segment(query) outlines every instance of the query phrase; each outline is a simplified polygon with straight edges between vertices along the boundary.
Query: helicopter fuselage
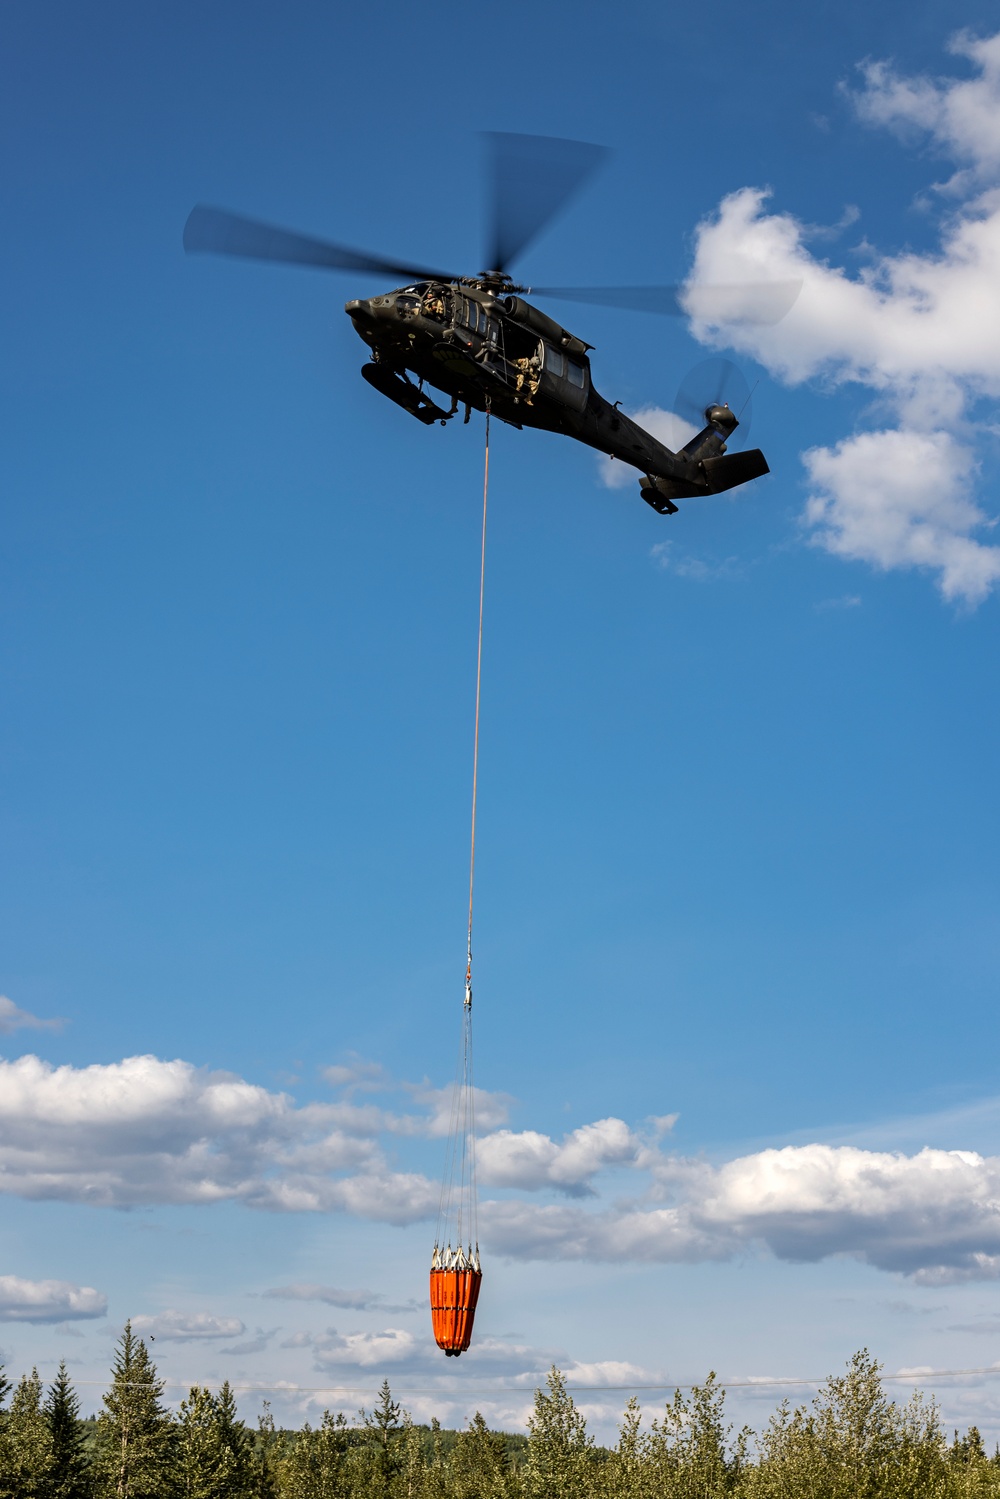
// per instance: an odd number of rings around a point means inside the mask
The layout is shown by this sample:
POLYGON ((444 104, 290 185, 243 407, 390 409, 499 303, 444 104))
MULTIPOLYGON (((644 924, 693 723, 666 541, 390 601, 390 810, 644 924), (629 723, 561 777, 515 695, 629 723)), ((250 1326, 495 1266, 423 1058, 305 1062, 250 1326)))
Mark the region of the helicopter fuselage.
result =
POLYGON ((531 427, 566 435, 639 470, 642 497, 662 514, 675 512, 674 499, 720 492, 769 471, 759 450, 726 455, 726 439, 739 423, 727 406, 707 408, 705 429, 677 454, 600 395, 592 383, 588 345, 510 289, 499 288, 486 278, 479 282, 420 282, 373 298, 349 300, 344 309, 373 355, 362 371, 369 383, 427 425, 452 420, 459 408, 485 410, 516 428, 531 427), (446 410, 425 393, 425 384, 451 398, 446 410))

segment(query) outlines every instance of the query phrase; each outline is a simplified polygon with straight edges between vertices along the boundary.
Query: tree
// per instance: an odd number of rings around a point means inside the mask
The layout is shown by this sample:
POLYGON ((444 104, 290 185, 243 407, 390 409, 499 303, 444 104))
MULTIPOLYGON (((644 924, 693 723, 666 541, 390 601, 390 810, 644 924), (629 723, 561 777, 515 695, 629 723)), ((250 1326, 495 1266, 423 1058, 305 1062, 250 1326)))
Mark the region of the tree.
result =
POLYGON ((688 1397, 678 1388, 662 1419, 653 1422, 651 1434, 646 1450, 657 1481, 669 1486, 678 1499, 723 1499, 735 1490, 744 1462, 749 1432, 740 1432, 732 1453, 728 1451, 731 1428, 726 1425, 724 1417, 725 1392, 718 1385, 713 1371, 702 1386, 693 1386, 688 1397))
POLYGON ((344 1499, 349 1490, 345 1461, 350 1439, 346 1419, 341 1413, 333 1415, 324 1410, 320 1426, 314 1429, 307 1423, 295 1438, 283 1461, 281 1474, 282 1492, 299 1499, 344 1499))
POLYGON ((528 1499, 587 1499, 593 1467, 593 1444, 586 1432, 586 1423, 566 1388, 563 1374, 553 1365, 547 1377, 547 1393, 536 1389, 533 1413, 528 1421, 529 1437, 524 1487, 528 1499))
POLYGON ((11 1404, 0 1431, 0 1495, 5 1499, 42 1499, 47 1494, 53 1459, 52 1438, 42 1407, 42 1385, 36 1369, 28 1376, 23 1376, 16 1387, 11 1404))
POLYGON ((651 1492, 649 1481, 650 1476, 649 1437, 641 1431, 641 1407, 635 1396, 628 1400, 619 1431, 619 1440, 603 1471, 602 1493, 609 1499, 642 1499, 651 1492))
POLYGON ((388 1380, 384 1379, 378 1400, 370 1415, 363 1408, 360 1414, 366 1437, 361 1462, 362 1469, 367 1471, 367 1478, 362 1481, 362 1492, 366 1483, 373 1499, 378 1495, 387 1492, 402 1466, 402 1456, 400 1438, 403 1428, 401 1420, 401 1406, 393 1400, 388 1380))
POLYGON ((277 1432, 269 1402, 264 1401, 262 1413, 258 1418, 258 1430, 253 1450, 252 1493, 256 1499, 274 1499, 279 1491, 279 1481, 282 1470, 285 1447, 283 1436, 277 1432))
POLYGON ((477 1411, 465 1431, 458 1436, 452 1455, 452 1490, 457 1499, 507 1499, 513 1488, 513 1474, 503 1435, 490 1429, 481 1413, 477 1411))
POLYGON ((252 1493, 253 1479, 253 1440, 244 1422, 239 1418, 233 1391, 228 1379, 223 1382, 215 1403, 216 1417, 216 1430, 220 1456, 218 1475, 217 1499, 240 1499, 252 1493))
POLYGON ((163 1499, 171 1492, 172 1467, 172 1426, 161 1403, 163 1387, 143 1341, 135 1336, 128 1321, 116 1349, 110 1388, 103 1398, 103 1409, 98 1417, 95 1469, 95 1490, 100 1499, 163 1499))
POLYGON ((187 1499, 246 1499, 252 1492, 251 1440, 245 1426, 238 1417, 231 1387, 226 1380, 216 1398, 207 1388, 194 1386, 180 1406, 176 1446, 176 1476, 180 1492, 187 1499))
POLYGON ((52 1448, 52 1464, 48 1489, 49 1499, 86 1499, 90 1492, 89 1469, 79 1411, 79 1402, 68 1376, 65 1361, 61 1361, 57 1375, 49 1389, 43 1409, 50 1433, 52 1448))

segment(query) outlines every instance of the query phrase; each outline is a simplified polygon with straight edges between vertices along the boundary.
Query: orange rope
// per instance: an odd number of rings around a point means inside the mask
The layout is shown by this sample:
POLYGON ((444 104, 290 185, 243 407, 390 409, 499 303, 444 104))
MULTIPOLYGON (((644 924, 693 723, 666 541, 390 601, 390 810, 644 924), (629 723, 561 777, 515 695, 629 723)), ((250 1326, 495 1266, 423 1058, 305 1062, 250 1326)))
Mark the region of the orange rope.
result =
POLYGON ((481 683, 487 511, 489 473, 489 452, 490 406, 487 400, 486 413, 481 555, 475 715, 471 824, 467 967, 465 989, 465 1008, 472 1009, 472 947, 477 795, 481 683))

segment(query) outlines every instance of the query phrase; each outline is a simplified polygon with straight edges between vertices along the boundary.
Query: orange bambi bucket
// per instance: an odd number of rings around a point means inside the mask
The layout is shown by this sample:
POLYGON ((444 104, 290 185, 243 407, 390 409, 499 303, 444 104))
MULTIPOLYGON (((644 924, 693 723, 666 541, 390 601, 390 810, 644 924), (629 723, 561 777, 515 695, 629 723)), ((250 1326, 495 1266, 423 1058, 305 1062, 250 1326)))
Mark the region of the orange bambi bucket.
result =
POLYGON ((467 1265, 467 1267, 450 1269, 432 1268, 430 1272, 430 1300, 433 1332, 437 1345, 449 1356, 458 1356, 469 1348, 482 1276, 481 1270, 467 1265))

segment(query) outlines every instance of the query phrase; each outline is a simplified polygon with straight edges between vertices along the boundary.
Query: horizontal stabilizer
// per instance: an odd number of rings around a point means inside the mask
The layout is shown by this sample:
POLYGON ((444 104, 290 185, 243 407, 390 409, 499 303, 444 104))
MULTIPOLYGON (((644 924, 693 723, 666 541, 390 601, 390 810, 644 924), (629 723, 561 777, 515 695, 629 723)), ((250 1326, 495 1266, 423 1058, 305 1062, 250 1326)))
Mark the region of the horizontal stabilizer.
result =
POLYGON ((711 493, 720 493, 769 473, 769 468, 762 452, 758 448, 704 459, 701 464, 711 493))

